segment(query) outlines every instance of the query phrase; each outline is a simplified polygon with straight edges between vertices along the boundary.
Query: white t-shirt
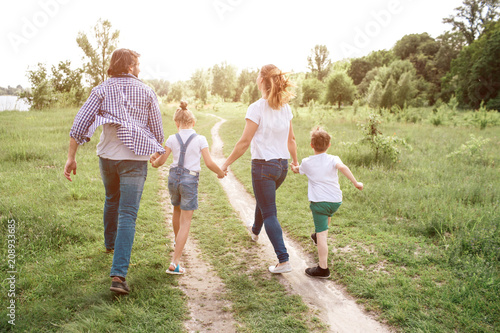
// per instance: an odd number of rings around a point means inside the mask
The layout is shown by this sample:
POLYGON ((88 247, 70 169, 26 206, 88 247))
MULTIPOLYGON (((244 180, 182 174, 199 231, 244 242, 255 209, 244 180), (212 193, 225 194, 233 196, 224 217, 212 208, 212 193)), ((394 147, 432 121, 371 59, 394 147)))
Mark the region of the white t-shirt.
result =
POLYGON ((150 157, 147 155, 136 155, 134 152, 124 145, 122 141, 117 137, 117 127, 119 126, 109 123, 103 125, 103 130, 100 137, 100 141, 97 145, 97 155, 103 158, 111 160, 131 160, 148 161, 150 157))
MULTIPOLYGON (((208 143, 205 137, 201 135, 197 135, 197 136, 193 138, 187 148, 184 161, 184 168, 185 168, 191 171, 200 172, 201 170, 200 162, 201 154, 201 150, 205 148, 209 147, 208 143)), ((180 144, 175 135, 170 135, 165 144, 168 147, 172 150, 173 158, 173 162, 170 167, 177 167, 180 155, 180 144)), ((193 129, 180 129, 179 133, 184 144, 186 143, 190 135, 197 132, 193 129)))
POLYGON ((303 159, 299 169, 300 174, 305 174, 308 178, 308 199, 312 202, 342 202, 342 192, 340 189, 338 178, 338 170, 336 167, 337 163, 342 163, 339 157, 324 153, 311 156, 303 159))
POLYGON ((289 159, 290 155, 288 149, 288 138, 290 127, 290 122, 293 117, 289 104, 284 104, 280 110, 273 110, 269 105, 266 99, 261 98, 249 106, 245 117, 259 125, 251 143, 251 158, 268 160, 275 159, 289 159))

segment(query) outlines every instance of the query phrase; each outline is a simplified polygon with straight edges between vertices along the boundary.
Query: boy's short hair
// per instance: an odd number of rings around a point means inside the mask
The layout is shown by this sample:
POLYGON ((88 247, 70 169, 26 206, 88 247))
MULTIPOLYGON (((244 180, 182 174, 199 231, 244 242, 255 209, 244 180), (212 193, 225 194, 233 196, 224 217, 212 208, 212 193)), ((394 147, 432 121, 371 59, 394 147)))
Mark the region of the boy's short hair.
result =
POLYGON ((314 150, 319 152, 323 152, 327 150, 330 144, 331 136, 323 129, 319 127, 315 127, 311 132, 311 145, 313 146, 314 150))

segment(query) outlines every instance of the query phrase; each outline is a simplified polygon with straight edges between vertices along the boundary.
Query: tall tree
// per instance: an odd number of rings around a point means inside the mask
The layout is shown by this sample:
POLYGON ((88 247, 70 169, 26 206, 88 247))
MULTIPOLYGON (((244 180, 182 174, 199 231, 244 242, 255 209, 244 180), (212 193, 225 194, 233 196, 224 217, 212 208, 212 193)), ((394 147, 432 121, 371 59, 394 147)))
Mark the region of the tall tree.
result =
POLYGON ((500 0, 464 0, 462 6, 455 8, 456 14, 443 19, 443 23, 447 23, 452 25, 454 31, 459 31, 465 38, 469 46, 471 43, 478 38, 489 23, 498 20, 500 16, 499 10, 500 0))
POLYGON ((327 83, 326 102, 334 104, 335 103, 339 104, 338 105, 339 110, 343 102, 349 103, 353 102, 357 91, 352 79, 348 76, 346 72, 335 72, 328 78, 327 83))
POLYGON ((247 68, 242 70, 238 78, 235 92, 234 101, 236 102, 241 100, 241 96, 246 86, 248 85, 256 82, 256 79, 259 73, 259 70, 249 69, 247 68))
POLYGON ((85 65, 85 72, 89 77, 91 86, 94 87, 103 82, 107 77, 107 70, 109 66, 112 52, 115 50, 118 42, 119 34, 118 30, 111 31, 112 27, 111 23, 107 20, 99 19, 93 29, 93 41, 95 45, 93 45, 85 33, 79 32, 76 40, 78 45, 84 52, 88 62, 85 65))
POLYGON ((208 94, 210 85, 210 75, 209 71, 202 69, 197 69, 192 75, 189 82, 189 86, 194 93, 196 98, 200 100, 204 103, 206 103, 208 98, 208 94))
POLYGON ((229 65, 225 62, 224 62, 219 65, 217 63, 212 69, 212 74, 213 78, 212 83, 212 87, 211 91, 213 95, 218 95, 224 99, 233 99, 235 94, 236 84, 236 67, 229 65))
POLYGON ((325 45, 317 45, 311 50, 311 54, 307 57, 308 66, 312 73, 317 75, 318 80, 322 81, 328 75, 331 62, 329 58, 329 51, 325 45))

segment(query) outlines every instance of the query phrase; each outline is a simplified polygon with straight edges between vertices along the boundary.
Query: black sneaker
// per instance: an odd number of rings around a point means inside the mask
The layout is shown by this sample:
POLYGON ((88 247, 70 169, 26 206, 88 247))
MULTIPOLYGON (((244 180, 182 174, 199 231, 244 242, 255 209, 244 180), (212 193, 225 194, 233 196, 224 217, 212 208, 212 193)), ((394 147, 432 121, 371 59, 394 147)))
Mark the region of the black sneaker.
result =
POLYGON ((330 277, 330 272, 329 268, 323 269, 321 267, 317 266, 318 267, 308 268, 304 271, 307 275, 312 277, 319 278, 323 278, 325 279, 330 277))
POLYGON ((112 291, 118 294, 129 294, 130 289, 129 288, 125 280, 123 280, 119 277, 115 276, 112 279, 112 283, 110 289, 110 291, 112 291))
POLYGON ((311 238, 315 246, 316 245, 317 247, 317 240, 316 233, 312 233, 314 234, 311 234, 311 238))

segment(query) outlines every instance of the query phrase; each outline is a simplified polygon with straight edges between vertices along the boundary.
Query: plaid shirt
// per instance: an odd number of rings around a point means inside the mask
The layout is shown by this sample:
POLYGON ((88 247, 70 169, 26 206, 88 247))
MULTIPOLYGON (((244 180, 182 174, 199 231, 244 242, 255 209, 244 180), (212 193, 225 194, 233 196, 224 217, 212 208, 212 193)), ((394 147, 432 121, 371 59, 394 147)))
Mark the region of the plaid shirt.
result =
POLYGON ((79 145, 89 141, 97 128, 103 124, 110 123, 118 125, 117 134, 122 143, 137 155, 149 155, 157 152, 164 153, 165 150, 162 145, 164 138, 161 115, 156 95, 153 90, 131 74, 126 74, 112 77, 93 89, 88 99, 77 114, 70 132, 70 137, 74 138, 79 145))

